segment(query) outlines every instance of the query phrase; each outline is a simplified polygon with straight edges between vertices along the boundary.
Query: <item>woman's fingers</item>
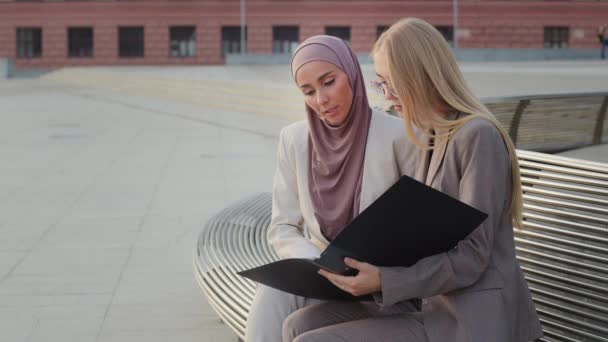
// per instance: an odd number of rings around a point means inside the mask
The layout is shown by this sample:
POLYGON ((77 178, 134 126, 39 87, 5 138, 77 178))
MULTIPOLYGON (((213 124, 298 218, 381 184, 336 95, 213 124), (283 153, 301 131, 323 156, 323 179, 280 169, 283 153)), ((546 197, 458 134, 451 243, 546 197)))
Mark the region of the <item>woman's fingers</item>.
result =
POLYGON ((321 275, 325 277, 333 283, 339 285, 346 285, 345 279, 343 279, 348 277, 346 277, 332 273, 323 269, 320 269, 319 272, 321 275))
POLYGON ((377 291, 380 289, 380 281, 378 275, 374 273, 375 267, 369 264, 355 261, 351 259, 347 264, 350 267, 359 269, 359 272, 357 276, 346 276, 338 275, 322 269, 319 270, 319 274, 325 277, 337 287, 355 296, 359 296, 377 291))
POLYGON ((351 279, 354 277, 347 277, 335 274, 327 271, 323 269, 319 269, 319 274, 325 277, 336 286, 341 289, 347 292, 350 292, 351 288, 351 283, 350 285, 351 279))
POLYGON ((360 271, 364 270, 370 264, 368 264, 364 262, 360 262, 354 259, 346 257, 344 260, 345 263, 348 267, 356 269, 360 271))

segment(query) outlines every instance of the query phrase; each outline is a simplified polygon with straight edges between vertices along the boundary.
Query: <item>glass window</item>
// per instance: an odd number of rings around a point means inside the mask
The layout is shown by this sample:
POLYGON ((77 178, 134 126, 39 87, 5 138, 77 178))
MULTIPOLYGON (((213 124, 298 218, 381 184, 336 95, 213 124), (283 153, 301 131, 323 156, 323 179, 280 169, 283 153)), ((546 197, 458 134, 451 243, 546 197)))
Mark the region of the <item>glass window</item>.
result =
POLYGON ((344 40, 348 43, 350 43, 351 35, 351 31, 350 27, 346 26, 327 26, 325 29, 325 34, 327 35, 334 36, 340 38, 344 40))
POLYGON ((144 57, 144 27, 119 27, 119 57, 144 57))
POLYGON ((196 56, 196 27, 192 26, 178 26, 174 27, 170 27, 170 56, 175 57, 192 57, 196 56))
POLYGON ((73 27, 68 29, 68 57, 93 57, 93 28, 89 27, 73 27))
MULTIPOLYGON (((221 34, 222 36, 221 46, 222 56, 228 53, 241 53, 241 26, 223 26, 221 34)), ((245 27, 245 43, 244 50, 247 51, 247 27, 245 27)))
POLYGON ((42 32, 41 28, 29 27, 23 27, 21 28, 17 28, 16 34, 17 36, 17 58, 38 58, 42 56, 42 32))
POLYGON ((568 48, 569 36, 569 27, 544 27, 544 48, 568 48))
POLYGON ((436 26, 436 29, 441 33, 444 38, 450 45, 451 46, 453 46, 454 36, 454 31, 453 26, 436 26))
POLYGON ((381 35, 383 33, 391 26, 381 25, 379 26, 377 26, 376 39, 378 39, 381 35))
POLYGON ((299 27, 295 26, 273 26, 273 53, 278 54, 282 53, 286 53, 290 54, 297 48, 299 40, 299 27))

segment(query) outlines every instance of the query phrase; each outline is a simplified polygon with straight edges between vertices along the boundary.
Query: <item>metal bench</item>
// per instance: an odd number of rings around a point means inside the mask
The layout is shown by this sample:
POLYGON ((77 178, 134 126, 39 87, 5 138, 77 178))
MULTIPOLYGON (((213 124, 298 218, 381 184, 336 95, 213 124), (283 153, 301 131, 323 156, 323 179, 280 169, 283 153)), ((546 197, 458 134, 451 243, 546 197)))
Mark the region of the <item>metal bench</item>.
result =
POLYGON ((595 93, 562 94, 546 95, 520 96, 481 99, 509 132, 512 140, 519 149, 546 152, 554 152, 608 142, 608 124, 605 119, 608 105, 608 92, 599 92, 595 93))
POLYGON ((253 299, 255 284, 249 280, 235 274, 236 272, 278 260, 278 256, 267 242, 266 235, 267 228, 270 222, 271 210, 271 193, 261 193, 249 197, 235 203, 214 216, 206 224, 198 239, 194 257, 194 270, 196 279, 206 296, 209 303, 225 323, 231 327, 242 340, 244 335, 246 318, 253 299))
POLYGON ((518 151, 524 196, 524 229, 515 231, 516 244, 518 259, 524 271, 534 298, 537 310, 540 315, 547 341, 608 341, 608 164, 598 163, 530 152, 518 151))
MULTIPOLYGON (((518 259, 526 275, 546 336, 540 341, 608 341, 608 164, 597 163, 519 150, 518 154, 521 165, 524 200, 525 230, 515 230, 518 259)), ((271 213, 271 196, 266 192, 242 200, 223 210, 207 222, 195 248, 194 263, 196 277, 210 304, 239 337, 243 338, 247 313, 253 299, 255 284, 235 274, 239 271, 277 260, 277 256, 267 242, 266 233, 271 213)))

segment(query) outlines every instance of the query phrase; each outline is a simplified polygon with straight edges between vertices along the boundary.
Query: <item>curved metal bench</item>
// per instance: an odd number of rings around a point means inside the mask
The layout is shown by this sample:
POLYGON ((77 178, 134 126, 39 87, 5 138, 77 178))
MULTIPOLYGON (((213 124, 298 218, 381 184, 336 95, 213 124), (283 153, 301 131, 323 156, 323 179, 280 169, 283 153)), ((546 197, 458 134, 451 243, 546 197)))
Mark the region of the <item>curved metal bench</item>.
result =
POLYGON ((209 303, 225 323, 229 325, 242 340, 244 336, 246 317, 252 302, 255 289, 255 283, 235 273, 277 260, 278 257, 266 240, 266 231, 271 219, 271 193, 261 193, 249 197, 237 202, 218 213, 207 222, 199 237, 195 251, 194 260, 194 270, 197 281, 207 297, 209 303))
MULTIPOLYGON (((525 230, 514 230, 518 259, 526 275, 546 336, 540 341, 608 341, 608 164, 597 163, 533 152, 518 151, 523 182, 525 230)), ((242 340, 247 314, 252 302, 255 286, 252 282, 236 275, 236 272, 276 260, 276 255, 266 240, 266 230, 270 221, 271 209, 271 195, 263 192, 240 201, 222 211, 208 221, 198 240, 194 258, 196 277, 210 304, 242 340)))

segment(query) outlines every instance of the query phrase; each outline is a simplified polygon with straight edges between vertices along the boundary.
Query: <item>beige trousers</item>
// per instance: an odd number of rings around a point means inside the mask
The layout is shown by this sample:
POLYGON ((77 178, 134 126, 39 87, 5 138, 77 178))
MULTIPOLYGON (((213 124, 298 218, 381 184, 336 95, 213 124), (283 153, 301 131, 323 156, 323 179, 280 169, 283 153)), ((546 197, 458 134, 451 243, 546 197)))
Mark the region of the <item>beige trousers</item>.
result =
POLYGON ((309 305, 322 303, 324 302, 320 300, 302 297, 284 292, 259 284, 258 283, 255 293, 252 305, 249 312, 246 324, 246 328, 244 342, 282 342, 282 325, 284 320, 292 313, 309 305))
POLYGON ((283 324, 282 334, 284 342, 329 342, 333 341, 356 342, 389 341, 420 342, 429 342, 425 331, 420 313, 415 312, 414 306, 409 302, 400 303, 390 308, 380 311, 374 302, 327 302, 326 303, 311 305, 296 311, 287 317, 283 324))

